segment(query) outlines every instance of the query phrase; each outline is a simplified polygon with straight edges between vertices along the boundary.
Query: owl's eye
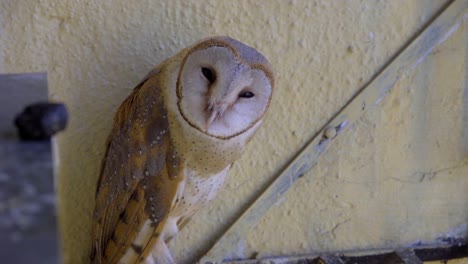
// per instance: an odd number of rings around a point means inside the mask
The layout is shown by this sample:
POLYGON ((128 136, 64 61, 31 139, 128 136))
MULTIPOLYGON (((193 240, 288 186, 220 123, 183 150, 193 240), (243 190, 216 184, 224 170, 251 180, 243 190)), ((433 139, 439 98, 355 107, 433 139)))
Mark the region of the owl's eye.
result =
POLYGON ((213 70, 210 69, 205 67, 202 67, 201 72, 202 70, 202 73, 206 79, 211 83, 209 84, 213 84, 216 80, 216 76, 213 70))
POLYGON ((239 97, 244 98, 250 98, 254 97, 254 93, 253 93, 250 91, 244 91, 240 93, 239 96, 239 97))

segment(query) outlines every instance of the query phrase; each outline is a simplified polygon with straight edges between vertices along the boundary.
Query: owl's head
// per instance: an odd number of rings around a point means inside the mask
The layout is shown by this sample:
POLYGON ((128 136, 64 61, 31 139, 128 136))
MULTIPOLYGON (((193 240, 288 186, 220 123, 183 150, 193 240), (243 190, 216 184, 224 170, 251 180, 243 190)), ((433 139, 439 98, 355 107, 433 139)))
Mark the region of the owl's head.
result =
POLYGON ((273 74, 269 63, 265 57, 253 48, 228 37, 217 37, 203 41, 191 47, 182 62, 178 76, 177 84, 178 107, 182 116, 191 126, 208 135, 222 139, 230 139, 251 129, 262 119, 270 103, 273 91, 274 81, 273 74))

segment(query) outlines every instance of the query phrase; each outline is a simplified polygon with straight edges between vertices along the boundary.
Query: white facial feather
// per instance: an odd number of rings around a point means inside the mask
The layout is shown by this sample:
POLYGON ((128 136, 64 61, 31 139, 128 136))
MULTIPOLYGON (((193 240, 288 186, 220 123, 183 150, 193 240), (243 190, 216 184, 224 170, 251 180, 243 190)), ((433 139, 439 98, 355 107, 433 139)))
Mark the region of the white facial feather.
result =
POLYGON ((179 98, 180 110, 188 121, 200 130, 219 137, 231 137, 246 131, 262 118, 270 101, 272 92, 272 83, 264 69, 257 68, 258 65, 252 65, 246 62, 230 48, 219 46, 211 46, 204 49, 196 50, 189 54, 181 68, 181 74, 179 78, 182 98, 179 98), (214 79, 213 83, 202 73, 205 68, 209 70, 214 79), (252 97, 242 97, 242 93, 250 92, 252 97))

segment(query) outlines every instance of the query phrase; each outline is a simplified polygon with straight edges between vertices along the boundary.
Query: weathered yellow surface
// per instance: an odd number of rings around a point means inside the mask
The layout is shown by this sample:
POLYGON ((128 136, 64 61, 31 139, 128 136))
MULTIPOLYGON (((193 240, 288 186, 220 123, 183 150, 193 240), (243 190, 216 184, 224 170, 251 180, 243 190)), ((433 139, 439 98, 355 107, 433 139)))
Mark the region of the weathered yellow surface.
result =
MULTIPOLYGON (((114 112, 123 99, 152 66, 201 38, 213 35, 229 35, 255 47, 269 58, 277 73, 276 90, 269 115, 244 155, 234 166, 225 187, 214 203, 196 216, 170 246, 182 263, 188 263, 213 241, 272 178, 314 134, 418 32, 448 1, 405 0, 391 1, 281 1, 79 1, 67 0, 19 1, 0 1, 0 73, 48 71, 50 98, 66 102, 71 116, 68 130, 57 137, 59 211, 63 250, 63 263, 86 263, 89 246, 89 231, 97 173, 114 112)), ((468 171, 467 120, 463 121, 463 113, 468 107, 462 100, 468 96, 465 88, 467 25, 466 19, 458 30, 411 73, 397 84, 394 91, 337 140, 310 173, 316 175, 313 182, 305 175, 265 217, 237 249, 245 258, 256 252, 261 256, 384 247, 430 241, 447 234, 466 235, 468 222, 468 171)))
POLYGON ((451 235, 465 236, 467 231, 468 202, 468 159, 463 140, 465 123, 463 113, 467 107, 464 103, 464 93, 466 65, 466 21, 452 36, 430 54, 411 72, 397 83, 393 91, 377 106, 372 106, 352 128, 340 137, 312 171, 317 177, 311 182, 307 175, 300 179, 281 202, 266 215, 255 231, 251 232, 247 241, 246 252, 257 252, 261 255, 302 254, 315 250, 332 252, 337 247, 350 250, 358 248, 362 249, 375 247, 388 248, 420 242, 430 242, 451 235), (278 239, 292 237, 294 239, 278 239))

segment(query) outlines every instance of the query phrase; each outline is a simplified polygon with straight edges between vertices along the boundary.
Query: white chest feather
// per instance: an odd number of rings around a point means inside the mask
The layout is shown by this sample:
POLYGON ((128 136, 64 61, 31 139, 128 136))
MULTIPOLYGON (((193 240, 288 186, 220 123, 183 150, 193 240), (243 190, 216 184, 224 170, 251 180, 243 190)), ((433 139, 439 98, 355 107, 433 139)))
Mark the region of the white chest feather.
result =
POLYGON ((185 175, 186 177, 183 185, 181 183, 181 189, 176 200, 176 207, 170 216, 179 217, 190 217, 215 197, 219 190, 222 186, 230 166, 225 168, 225 169, 218 173, 207 177, 206 175, 200 175, 196 172, 187 170, 185 175))

